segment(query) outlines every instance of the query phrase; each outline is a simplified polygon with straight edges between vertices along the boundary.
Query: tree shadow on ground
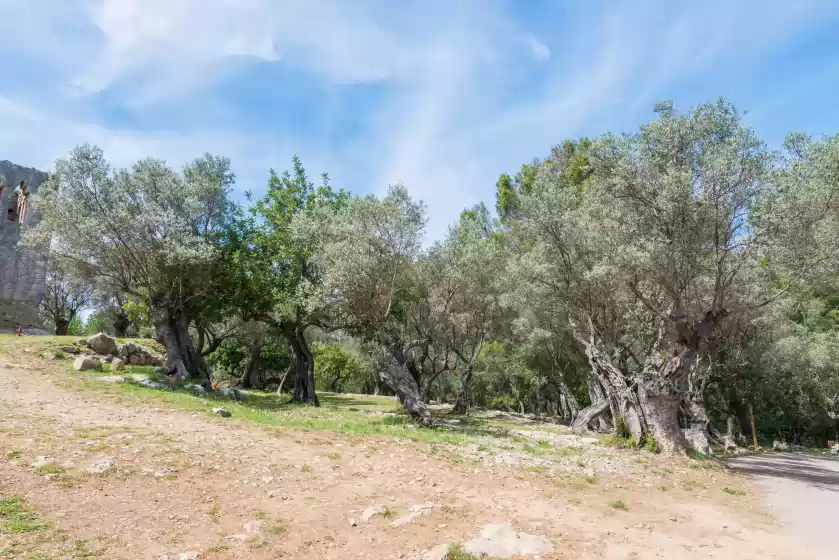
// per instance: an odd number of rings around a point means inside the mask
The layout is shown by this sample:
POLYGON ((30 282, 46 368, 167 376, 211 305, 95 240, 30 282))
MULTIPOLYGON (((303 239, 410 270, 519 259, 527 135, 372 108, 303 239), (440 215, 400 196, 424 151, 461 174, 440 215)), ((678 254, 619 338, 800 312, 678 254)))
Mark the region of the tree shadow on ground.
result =
POLYGON ((732 459, 725 462, 733 469, 746 474, 792 480, 806 483, 819 488, 839 492, 839 458, 801 454, 783 453, 768 453, 732 459))

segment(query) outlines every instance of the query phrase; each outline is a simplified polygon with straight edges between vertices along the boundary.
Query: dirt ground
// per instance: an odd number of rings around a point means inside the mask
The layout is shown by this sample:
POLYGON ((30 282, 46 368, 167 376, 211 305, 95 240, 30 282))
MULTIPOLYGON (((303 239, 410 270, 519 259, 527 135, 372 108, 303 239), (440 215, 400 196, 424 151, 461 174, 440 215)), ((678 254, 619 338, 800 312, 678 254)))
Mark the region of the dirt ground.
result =
POLYGON ((587 484, 574 483, 542 466, 469 459, 469 449, 457 461, 421 442, 259 425, 171 408, 148 408, 117 402, 107 394, 68 388, 61 380, 68 376, 67 365, 45 361, 33 354, 7 355, 0 358, 0 494, 19 497, 49 526, 39 531, 21 532, 0 528, 0 558, 217 559, 237 558, 408 559, 440 543, 466 541, 488 523, 508 523, 521 530, 549 538, 555 551, 540 558, 738 558, 815 558, 793 534, 782 532, 761 504, 762 491, 743 476, 720 466, 637 451, 605 451, 603 464, 598 463, 596 450, 574 460, 585 469, 587 484), (429 514, 397 527, 392 522, 418 504, 434 504, 429 514), (363 509, 380 504, 382 513, 363 521, 363 509))

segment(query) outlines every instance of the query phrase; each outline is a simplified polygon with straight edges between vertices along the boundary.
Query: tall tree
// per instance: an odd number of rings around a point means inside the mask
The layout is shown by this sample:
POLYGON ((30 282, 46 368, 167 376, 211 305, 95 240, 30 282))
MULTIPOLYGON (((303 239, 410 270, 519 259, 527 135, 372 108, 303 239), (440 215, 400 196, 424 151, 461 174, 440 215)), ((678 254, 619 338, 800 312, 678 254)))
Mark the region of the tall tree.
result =
POLYGON ((637 133, 597 138, 589 151, 591 174, 585 189, 576 192, 560 183, 548 167, 541 168, 531 196, 521 197, 532 247, 524 261, 529 279, 566 319, 590 363, 592 404, 576 418, 581 426, 604 414, 623 419, 638 442, 651 436, 664 451, 679 451, 687 446, 679 422, 680 410, 690 409, 696 446, 707 449, 703 440, 708 421, 701 402, 686 401, 697 371, 697 361, 725 318, 756 303, 760 295, 752 280, 758 272, 757 246, 747 230, 749 216, 771 177, 773 157, 727 102, 700 105, 686 115, 677 114, 670 103, 658 106, 659 118, 641 127, 637 133))
POLYGON ((55 335, 67 335, 69 326, 82 310, 92 302, 93 288, 91 284, 73 276, 66 265, 59 260, 52 258, 48 260, 44 289, 44 295, 40 304, 42 313, 55 327, 55 335))
POLYGON ((325 274, 319 297, 327 307, 332 323, 363 340, 373 342, 383 349, 386 356, 380 373, 395 392, 409 413, 422 423, 430 422, 430 414, 423 400, 419 381, 431 368, 436 373, 447 367, 450 361, 448 350, 435 345, 426 307, 422 303, 422 287, 419 283, 417 261, 422 253, 421 238, 426 219, 424 205, 411 199, 405 187, 398 185, 390 188, 387 195, 381 199, 371 196, 351 200, 345 211, 332 216, 321 211, 299 216, 295 223, 296 235, 318 250, 312 252, 312 259, 325 274))
POLYGON ((348 198, 345 192, 331 188, 327 174, 322 175, 322 184, 317 187, 310 181, 300 160, 294 156, 292 172, 279 175, 271 171, 267 193, 253 205, 252 212, 256 219, 242 246, 244 258, 242 264, 249 273, 249 277, 244 281, 256 287, 249 304, 256 318, 273 326, 285 337, 295 357, 295 369, 293 401, 319 405, 315 389, 315 360, 306 336, 307 328, 325 320, 323 309, 324 302, 319 302, 311 296, 318 288, 322 280, 321 272, 310 257, 312 250, 309 239, 293 235, 292 224, 300 214, 324 212, 327 217, 344 207, 348 198))
POLYGON ((189 327, 203 299, 225 280, 213 273, 222 236, 235 210, 227 195, 234 180, 228 159, 207 155, 190 163, 179 175, 160 160, 142 159, 129 170, 112 171, 99 148, 84 145, 75 148, 68 159, 59 159, 47 182, 40 189, 34 200, 35 207, 43 216, 42 222, 27 232, 26 243, 54 254, 72 264, 81 276, 110 285, 145 302, 158 339, 166 346, 168 373, 180 379, 193 378, 208 385, 209 373, 190 336, 189 327))

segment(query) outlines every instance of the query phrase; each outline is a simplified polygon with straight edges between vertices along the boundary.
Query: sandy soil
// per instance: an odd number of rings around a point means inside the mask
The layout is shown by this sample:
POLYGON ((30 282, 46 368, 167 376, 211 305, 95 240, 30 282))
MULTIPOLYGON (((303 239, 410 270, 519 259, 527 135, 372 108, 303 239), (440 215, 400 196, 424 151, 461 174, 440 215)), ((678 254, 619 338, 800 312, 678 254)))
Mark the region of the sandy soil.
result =
POLYGON ((582 489, 561 485, 535 468, 489 466, 475 461, 455 462, 430 453, 426 445, 399 440, 259 426, 170 409, 141 409, 117 404, 103 394, 61 388, 59 380, 67 371, 33 356, 0 357, 0 493, 21 495, 64 535, 65 540, 35 543, 46 557, 76 558, 65 543, 83 539, 103 557, 117 559, 176 558, 191 551, 203 558, 272 558, 365 559, 408 558, 443 542, 466 540, 487 523, 509 523, 521 530, 549 537, 556 551, 544 558, 802 558, 802 544, 790 533, 784 533, 759 504, 760 497, 745 478, 721 468, 689 468, 685 461, 627 450, 625 460, 636 469, 607 477, 582 489), (392 520, 424 502, 440 505, 408 525, 392 526, 392 520), (31 465, 40 456, 51 457, 63 472, 46 474, 31 465), (389 512, 361 522, 361 511, 377 503, 389 512), (102 474, 88 473, 87 468, 108 459, 112 467, 102 474), (730 495, 719 489, 734 485, 747 490, 744 496, 730 495), (617 499, 625 501, 626 511, 608 506, 617 499), (661 466, 672 475, 646 476, 661 466))

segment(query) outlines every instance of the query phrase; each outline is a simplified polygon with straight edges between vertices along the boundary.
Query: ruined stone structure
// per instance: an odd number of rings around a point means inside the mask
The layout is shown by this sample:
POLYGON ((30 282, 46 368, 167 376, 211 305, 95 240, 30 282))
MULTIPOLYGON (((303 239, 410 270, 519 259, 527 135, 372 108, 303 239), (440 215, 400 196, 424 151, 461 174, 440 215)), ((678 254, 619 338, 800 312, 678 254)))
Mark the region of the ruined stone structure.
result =
POLYGON ((7 161, 0 161, 0 331, 20 328, 39 328, 38 309, 44 290, 45 264, 43 260, 17 247, 23 229, 37 222, 37 216, 30 207, 30 197, 46 178, 46 174, 37 170, 19 166, 7 161))

